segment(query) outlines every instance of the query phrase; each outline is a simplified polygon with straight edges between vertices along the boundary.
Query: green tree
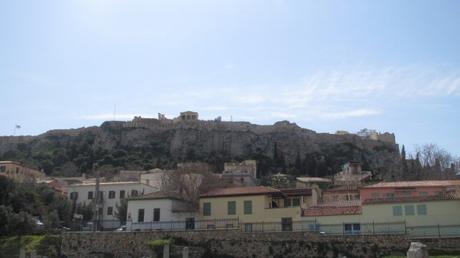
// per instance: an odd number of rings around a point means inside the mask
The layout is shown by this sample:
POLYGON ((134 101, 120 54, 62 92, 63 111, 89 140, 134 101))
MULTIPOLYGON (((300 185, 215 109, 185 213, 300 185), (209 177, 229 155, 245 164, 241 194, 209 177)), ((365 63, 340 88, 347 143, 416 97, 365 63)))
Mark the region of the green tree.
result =
POLYGON ((123 199, 120 201, 120 205, 117 204, 116 206, 115 217, 117 217, 121 224, 126 224, 127 212, 127 199, 123 199))

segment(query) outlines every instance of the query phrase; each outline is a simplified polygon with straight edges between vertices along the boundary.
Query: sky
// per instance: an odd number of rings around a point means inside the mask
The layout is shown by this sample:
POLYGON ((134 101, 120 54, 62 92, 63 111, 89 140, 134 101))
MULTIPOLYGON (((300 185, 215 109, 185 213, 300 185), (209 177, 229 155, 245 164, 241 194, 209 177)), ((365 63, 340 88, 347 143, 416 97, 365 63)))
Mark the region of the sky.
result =
POLYGON ((213 119, 221 115, 223 120, 244 121, 260 124, 271 124, 281 120, 288 120, 308 129, 333 133, 338 130, 353 132, 366 128, 395 133, 397 142, 411 152, 417 144, 435 143, 456 155, 460 154, 460 1, 389 0, 385 1, 324 1, 236 0, 232 1, 74 0, 18 0, 14 1, 0 0, 0 135, 37 135, 52 129, 77 128, 98 125, 107 120, 130 120, 133 116, 154 117, 160 112, 171 118, 186 110, 198 111, 201 119, 213 119))

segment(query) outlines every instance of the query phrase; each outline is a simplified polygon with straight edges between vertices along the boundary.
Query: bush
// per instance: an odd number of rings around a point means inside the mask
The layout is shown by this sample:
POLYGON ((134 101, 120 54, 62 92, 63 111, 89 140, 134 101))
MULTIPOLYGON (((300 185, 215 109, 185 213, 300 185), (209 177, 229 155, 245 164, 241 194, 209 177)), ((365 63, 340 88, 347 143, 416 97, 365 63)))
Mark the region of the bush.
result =
POLYGON ((163 253, 163 249, 165 245, 172 245, 174 241, 172 238, 168 238, 164 239, 161 239, 151 240, 147 243, 149 247, 152 251, 155 256, 156 254, 156 257, 162 257, 163 253))

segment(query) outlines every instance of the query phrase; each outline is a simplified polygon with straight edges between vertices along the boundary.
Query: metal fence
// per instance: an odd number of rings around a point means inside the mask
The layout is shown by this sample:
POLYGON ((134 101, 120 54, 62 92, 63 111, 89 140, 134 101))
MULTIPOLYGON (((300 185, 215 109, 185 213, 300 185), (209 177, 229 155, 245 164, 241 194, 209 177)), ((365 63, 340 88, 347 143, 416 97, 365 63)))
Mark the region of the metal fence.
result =
POLYGON ((118 220, 101 220, 99 221, 89 221, 85 222, 81 221, 74 221, 68 225, 71 231, 113 231, 122 226, 121 222, 118 220))
POLYGON ((406 222, 376 223, 351 223, 329 224, 321 224, 316 221, 299 221, 277 222, 266 222, 248 223, 239 221, 239 219, 218 219, 214 220, 203 220, 169 221, 133 223, 128 223, 122 226, 118 220, 110 220, 99 221, 97 228, 93 222, 89 222, 82 224, 76 224, 72 225, 71 230, 76 231, 111 231, 115 230, 124 231, 201 231, 224 230, 236 230, 247 233, 266 232, 309 232, 313 234, 330 235, 407 235, 414 238, 433 238, 460 237, 460 225, 440 225, 418 226, 407 226, 406 222))
POLYGON ((201 230, 223 230, 221 229, 230 230, 234 230, 239 229, 239 219, 217 219, 215 220, 202 220, 174 221, 152 222, 132 223, 127 225, 128 230, 133 231, 178 231, 201 230))

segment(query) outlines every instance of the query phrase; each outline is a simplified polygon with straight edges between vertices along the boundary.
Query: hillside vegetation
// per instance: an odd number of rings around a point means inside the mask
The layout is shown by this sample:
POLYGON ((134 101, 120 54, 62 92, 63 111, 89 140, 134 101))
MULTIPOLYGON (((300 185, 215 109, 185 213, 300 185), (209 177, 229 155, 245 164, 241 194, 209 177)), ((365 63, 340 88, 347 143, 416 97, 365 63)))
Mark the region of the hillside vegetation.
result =
POLYGON ((133 169, 170 168, 179 162, 190 161, 202 161, 210 163, 219 172, 222 168, 225 161, 253 159, 258 160, 258 170, 261 177, 274 173, 283 172, 295 175, 324 176, 336 173, 345 162, 352 160, 362 161, 363 169, 372 170, 376 176, 383 178, 398 178, 401 168, 399 149, 396 144, 363 138, 353 135, 320 134, 285 121, 266 126, 252 124, 244 122, 223 122, 196 121, 188 123, 180 123, 163 125, 157 122, 150 126, 133 126, 127 122, 106 122, 99 127, 50 131, 38 136, 16 137, 0 137, 0 160, 19 160, 43 170, 49 175, 74 176, 91 173, 94 163, 103 174, 111 174, 120 169, 133 169))

